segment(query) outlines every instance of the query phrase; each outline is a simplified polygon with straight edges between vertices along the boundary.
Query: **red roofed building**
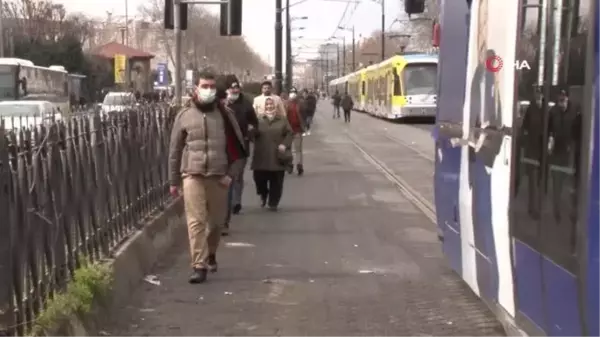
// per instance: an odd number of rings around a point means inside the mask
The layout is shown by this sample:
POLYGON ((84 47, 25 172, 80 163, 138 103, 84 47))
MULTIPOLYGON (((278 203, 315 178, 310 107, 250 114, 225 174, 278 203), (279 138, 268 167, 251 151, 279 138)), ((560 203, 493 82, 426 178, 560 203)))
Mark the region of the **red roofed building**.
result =
POLYGON ((152 87, 152 82, 150 78, 151 71, 150 68, 150 62, 156 55, 124 45, 113 41, 95 48, 90 51, 90 54, 111 63, 111 69, 113 69, 115 55, 124 55, 128 58, 129 74, 129 78, 130 88, 136 91, 140 91, 142 93, 150 91, 152 87))

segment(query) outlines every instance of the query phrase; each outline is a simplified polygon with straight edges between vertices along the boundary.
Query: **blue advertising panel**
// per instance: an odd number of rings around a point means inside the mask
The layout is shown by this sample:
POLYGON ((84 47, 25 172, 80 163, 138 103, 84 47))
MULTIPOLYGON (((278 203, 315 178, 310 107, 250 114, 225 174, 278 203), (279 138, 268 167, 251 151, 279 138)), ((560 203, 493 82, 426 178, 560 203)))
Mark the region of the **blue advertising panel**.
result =
POLYGON ((169 84, 167 63, 159 63, 157 66, 157 74, 158 72, 157 81, 159 86, 165 86, 169 84))

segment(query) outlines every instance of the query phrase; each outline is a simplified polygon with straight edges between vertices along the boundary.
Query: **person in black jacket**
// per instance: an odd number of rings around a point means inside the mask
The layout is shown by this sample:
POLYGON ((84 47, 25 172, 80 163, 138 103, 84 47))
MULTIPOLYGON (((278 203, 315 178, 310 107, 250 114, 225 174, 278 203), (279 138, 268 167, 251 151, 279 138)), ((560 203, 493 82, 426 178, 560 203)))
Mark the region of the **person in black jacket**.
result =
POLYGON ((333 117, 334 119, 338 118, 339 120, 340 116, 340 112, 341 98, 342 98, 338 90, 336 90, 334 94, 332 96, 332 102, 334 109, 333 117))
MULTIPOLYGON (((257 130, 258 124, 257 116, 252 103, 241 91, 240 83, 235 75, 228 75, 225 80, 226 92, 226 105, 233 110, 245 142, 246 149, 249 149, 249 135, 253 130, 257 130)), ((229 196, 229 214, 226 221, 224 230, 222 231, 223 235, 228 235, 230 215, 239 213, 242 208, 241 201, 243 190, 244 182, 243 178, 244 174, 244 169, 241 174, 233 179, 230 189, 229 196)), ((247 160, 245 157, 244 166, 247 160)))
POLYGON ((317 99, 313 92, 309 92, 306 88, 303 92, 302 100, 304 105, 302 111, 305 120, 304 122, 306 130, 306 135, 310 134, 310 129, 316 110, 317 103, 317 99))

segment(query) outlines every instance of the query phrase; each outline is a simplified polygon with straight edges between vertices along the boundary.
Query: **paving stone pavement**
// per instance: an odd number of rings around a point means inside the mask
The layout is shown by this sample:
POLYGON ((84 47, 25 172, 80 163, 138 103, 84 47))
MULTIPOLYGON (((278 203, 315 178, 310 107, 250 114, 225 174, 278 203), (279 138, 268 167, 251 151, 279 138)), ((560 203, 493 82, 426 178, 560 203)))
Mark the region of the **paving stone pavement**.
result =
MULTIPOLYGON (((445 335, 503 335, 502 327, 445 262, 434 226, 350 142, 347 131, 364 128, 375 123, 388 123, 376 119, 356 118, 349 127, 338 121, 327 120, 332 117, 328 111, 319 111, 314 131, 305 141, 306 176, 287 175, 281 209, 277 214, 261 209, 248 171, 242 214, 233 217, 231 235, 223 241, 218 255, 219 272, 209 276, 209 281, 201 285, 188 285, 189 261, 186 238, 181 238, 170 254, 164 256, 153 272, 161 282, 159 286, 141 282, 129 305, 115 314, 115 322, 102 330, 113 335, 408 335, 424 336, 445 335), (356 124, 361 119, 365 125, 356 124)), ((370 148, 377 147, 377 139, 358 136, 370 148)), ((394 149, 384 146, 385 137, 381 137, 380 156, 394 149)), ((407 159, 402 165, 425 165, 423 161, 407 159)), ((428 131, 421 129, 419 135, 428 131)))

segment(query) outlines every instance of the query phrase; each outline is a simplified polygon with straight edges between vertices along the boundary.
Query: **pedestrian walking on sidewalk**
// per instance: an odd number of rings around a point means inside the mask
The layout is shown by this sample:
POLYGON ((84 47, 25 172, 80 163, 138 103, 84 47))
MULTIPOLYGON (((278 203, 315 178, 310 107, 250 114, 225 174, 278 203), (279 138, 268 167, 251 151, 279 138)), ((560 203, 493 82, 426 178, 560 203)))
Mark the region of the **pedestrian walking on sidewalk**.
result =
POLYGON ((267 98, 271 98, 275 104, 276 108, 278 114, 285 114, 285 108, 282 100, 280 96, 273 94, 272 89, 272 83, 269 81, 264 81, 261 85, 261 90, 262 94, 254 98, 253 105, 255 111, 257 115, 264 114, 265 106, 265 101, 267 98))
MULTIPOLYGON (((306 103, 298 99, 296 87, 290 90, 289 98, 287 102, 287 118, 293 133, 293 140, 292 149, 295 166, 297 172, 300 176, 304 174, 303 157, 303 134, 307 126, 305 123, 306 120, 303 111, 303 107, 306 103)), ((289 168, 289 173, 293 173, 294 165, 289 168)))
MULTIPOLYGON (((235 75, 228 75, 225 80, 225 84, 227 95, 226 104, 234 113, 242 134, 246 151, 249 155, 250 148, 249 139, 249 133, 253 130, 257 129, 258 125, 258 120, 251 101, 242 93, 239 81, 235 75)), ((244 185, 244 171, 247 161, 247 156, 242 159, 243 162, 241 171, 238 176, 234 177, 229 192, 229 209, 227 219, 221 235, 228 235, 230 222, 231 214, 238 214, 242 208, 242 197, 244 185)))
POLYGON ((314 116, 316 111, 317 103, 317 99, 316 94, 305 89, 303 92, 303 97, 304 105, 303 103, 304 108, 302 112, 305 118, 305 123, 306 135, 310 135, 310 130, 314 116))
POLYGON ((347 90, 342 97, 341 102, 341 106, 343 110, 344 114, 344 120, 346 123, 350 123, 352 108, 353 110, 354 103, 351 97, 348 93, 347 90))
POLYGON ((338 90, 336 90, 334 94, 332 96, 332 103, 334 108, 333 119, 340 118, 340 110, 341 98, 342 98, 338 90))
POLYGON ((182 186, 184 206, 187 221, 192 267, 193 271, 189 279, 189 283, 202 283, 207 279, 207 271, 217 272, 216 252, 219 245, 221 228, 225 223, 228 211, 228 191, 234 177, 241 173, 246 153, 243 136, 232 110, 221 103, 217 98, 216 81, 214 75, 208 72, 201 72, 193 96, 176 116, 171 134, 168 169, 169 167, 170 193, 177 197, 182 186))
POLYGON ((286 168, 293 164, 293 156, 291 151, 291 147, 293 139, 293 132, 285 115, 278 113, 274 100, 268 97, 265 101, 265 109, 264 113, 259 115, 258 129, 255 135, 253 156, 251 166, 256 187, 257 193, 260 196, 262 208, 268 204, 270 211, 277 211, 282 194, 286 168))

